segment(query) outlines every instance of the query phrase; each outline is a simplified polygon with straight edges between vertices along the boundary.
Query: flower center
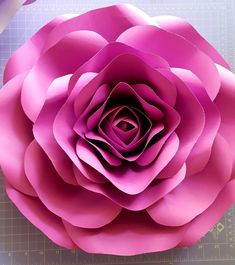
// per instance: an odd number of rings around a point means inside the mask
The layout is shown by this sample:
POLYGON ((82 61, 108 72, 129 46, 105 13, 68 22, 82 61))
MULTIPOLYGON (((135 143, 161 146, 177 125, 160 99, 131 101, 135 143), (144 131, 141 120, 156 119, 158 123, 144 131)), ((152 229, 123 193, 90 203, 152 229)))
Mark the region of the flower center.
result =
POLYGON ((133 129, 134 127, 134 125, 125 120, 123 120, 119 122, 116 126, 117 127, 122 130, 122 131, 127 132, 133 129))

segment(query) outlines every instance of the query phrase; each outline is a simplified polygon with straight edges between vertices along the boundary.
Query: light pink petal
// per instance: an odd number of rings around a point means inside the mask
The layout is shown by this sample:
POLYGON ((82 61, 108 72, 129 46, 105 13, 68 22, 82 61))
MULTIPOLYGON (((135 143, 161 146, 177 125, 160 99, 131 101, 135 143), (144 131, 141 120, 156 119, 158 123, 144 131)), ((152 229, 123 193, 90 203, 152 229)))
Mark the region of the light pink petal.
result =
POLYGON ((198 139, 189 156, 187 160, 187 171, 191 174, 198 172, 204 168, 208 161, 210 157, 212 146, 220 125, 220 115, 215 103, 213 103, 207 94, 200 81, 191 71, 186 70, 177 68, 178 69, 172 69, 173 73, 174 73, 186 84, 188 88, 194 95, 198 100, 203 108, 205 115, 205 126, 202 133, 198 139))
POLYGON ((142 192, 136 195, 131 195, 124 193, 119 190, 109 182, 110 183, 105 183, 101 185, 90 181, 82 175, 81 175, 79 171, 74 167, 75 176, 79 184, 85 188, 93 192, 99 193, 107 197, 114 202, 124 208, 134 211, 138 211, 146 209, 148 207, 162 198, 182 182, 185 176, 186 170, 186 166, 184 165, 175 175, 170 178, 162 180, 156 180, 150 185, 142 192))
POLYGON ((120 207, 102 195, 88 191, 80 187, 76 187, 68 184, 62 181, 54 169, 50 161, 35 140, 29 145, 25 155, 25 164, 24 164, 27 177, 37 192, 40 199, 50 211, 59 216, 63 219, 76 226, 87 228, 97 228, 105 225, 111 222, 118 215, 121 210, 120 207))
POLYGON ((126 4, 119 4, 89 11, 81 15, 68 20, 66 22, 55 28, 49 38, 48 38, 46 46, 48 47, 53 46, 56 42, 69 33, 74 31, 87 30, 91 31, 96 32, 102 36, 108 41, 114 41, 122 32, 131 27, 137 25, 145 25, 153 23, 152 19, 142 11, 133 6, 126 4))
POLYGON ((214 101, 218 108, 220 112, 221 118, 221 122, 219 130, 220 133, 228 143, 231 148, 233 152, 232 156, 234 161, 234 169, 235 167, 235 136, 234 138, 235 132, 235 74, 222 67, 218 65, 218 70, 220 75, 221 83, 221 88, 218 95, 214 101))
POLYGON ((71 75, 67 75, 56 79, 52 82, 48 90, 46 102, 43 107, 33 127, 34 136, 37 141, 47 155, 50 159, 53 165, 63 180, 70 184, 77 185, 76 179, 74 177, 72 166, 72 162, 65 153, 63 149, 59 146, 54 137, 53 130, 53 123, 57 113, 64 103, 67 98, 68 83, 71 75))
POLYGON ((188 229, 184 236, 184 238, 179 245, 180 246, 187 246, 192 244, 196 242, 208 232, 219 220, 222 216, 232 205, 235 201, 235 180, 230 180, 226 185, 219 194, 216 199, 211 206, 210 206, 201 214, 189 223, 188 229))
POLYGON ((117 41, 124 43, 142 51, 150 53, 157 54, 165 59, 169 63, 171 67, 184 68, 192 71, 196 75, 198 76, 204 85, 211 99, 215 98, 219 90, 220 84, 218 73, 214 64, 212 60, 194 45, 178 35, 174 34, 153 26, 147 25, 149 26, 136 26, 129 29, 124 32, 118 37, 117 41))
MULTIPOLYGON (((92 168, 108 179, 113 185, 125 193, 134 195, 139 193, 143 191, 153 180, 158 174, 169 162, 175 154, 178 148, 178 137, 173 133, 166 142, 162 151, 159 156, 154 162, 151 166, 144 167, 140 167, 134 164, 130 164, 126 167, 118 167, 114 169, 113 167, 105 167, 103 161, 100 161, 98 157, 96 156, 92 146, 81 138, 79 140, 77 144, 77 154, 80 160, 86 163, 83 164, 84 168, 92 168)), ((88 172, 81 172, 86 176, 88 172)), ((77 168, 81 169, 81 165, 77 168)))
POLYGON ((153 219, 158 223, 168 226, 180 226, 187 223, 207 209, 214 201, 231 177, 233 162, 231 158, 231 151, 222 136, 217 135, 212 149, 212 153, 209 162, 203 171, 194 175, 187 176, 181 184, 157 203, 149 207, 148 212, 153 219))
POLYGON ((101 36, 96 33, 88 31, 79 31, 77 32, 73 32, 66 36, 41 56, 28 75, 24 82, 22 89, 22 105, 27 116, 33 121, 35 121, 45 101, 48 88, 50 84, 54 79, 64 75, 75 73, 75 70, 88 60, 102 48, 106 45, 106 41, 101 36))
POLYGON ((228 69, 230 69, 229 65, 228 64, 225 60, 211 44, 205 39, 201 36, 193 26, 183 19, 178 17, 172 16, 158 16, 153 18, 161 28, 165 30, 176 34, 181 36, 185 38, 205 53, 215 62, 223 66, 228 69))
POLYGON ((16 189, 26 194, 30 195, 35 196, 36 194, 30 183, 28 181, 25 175, 23 165, 23 159, 24 153, 27 147, 33 139, 32 129, 32 125, 29 119, 25 115, 23 111, 20 103, 20 99, 21 89, 22 83, 25 77, 25 74, 22 74, 15 77, 8 82, 4 86, 0 91, 0 122, 1 126, 0 133, 0 162, 2 170, 8 182, 16 189))
POLYGON ((11 185, 7 183, 6 186, 6 190, 7 194, 11 200, 16 206, 23 215, 34 225, 39 229, 54 242, 59 245, 65 248, 69 249, 73 249, 77 248, 66 231, 62 221, 59 217, 55 215, 46 208, 41 202, 38 198, 31 197, 24 194, 14 189, 11 185))
POLYGON ((67 231, 73 240, 79 247, 87 252, 96 253, 120 255, 124 255, 126 256, 165 250, 175 247, 182 239, 186 229, 186 227, 165 227, 155 223, 144 211, 138 212, 123 211, 113 222, 106 226, 99 229, 83 229, 75 227, 66 222, 64 222, 67 231))
POLYGON ((26 71, 30 70, 35 63, 38 59, 41 54, 43 47, 44 44, 48 37, 48 36, 53 28, 57 25, 66 20, 66 16, 59 16, 61 17, 57 17, 51 21, 43 27, 26 42, 25 44, 15 51, 8 61, 5 68, 4 72, 3 83, 5 83, 11 79, 15 76, 26 71))

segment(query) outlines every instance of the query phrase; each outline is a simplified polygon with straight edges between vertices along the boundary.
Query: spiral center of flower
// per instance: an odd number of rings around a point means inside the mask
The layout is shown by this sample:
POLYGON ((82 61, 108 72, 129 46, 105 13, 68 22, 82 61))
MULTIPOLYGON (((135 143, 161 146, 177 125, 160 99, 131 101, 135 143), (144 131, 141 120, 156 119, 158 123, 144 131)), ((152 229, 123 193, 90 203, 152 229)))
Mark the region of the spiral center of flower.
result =
POLYGON ((133 124, 132 124, 125 120, 123 120, 119 122, 116 126, 120 129, 125 132, 127 132, 133 129, 134 129, 134 128, 133 124))

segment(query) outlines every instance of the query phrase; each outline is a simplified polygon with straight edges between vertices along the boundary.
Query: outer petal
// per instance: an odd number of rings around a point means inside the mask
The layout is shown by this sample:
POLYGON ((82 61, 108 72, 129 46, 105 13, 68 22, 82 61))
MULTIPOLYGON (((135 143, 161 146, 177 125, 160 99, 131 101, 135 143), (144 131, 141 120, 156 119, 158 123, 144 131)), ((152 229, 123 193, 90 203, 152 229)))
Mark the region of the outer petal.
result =
POLYGON ((164 58, 170 65, 171 67, 175 67, 187 69, 192 71, 201 80, 205 87, 211 99, 215 98, 219 90, 220 84, 218 73, 214 64, 212 60, 200 50, 185 39, 176 34, 170 33, 159 28, 152 26, 136 26, 129 29, 124 32, 118 37, 117 41, 124 43, 133 47, 140 50, 150 53, 157 54, 164 58))
POLYGON ((127 29, 136 25, 146 25, 154 23, 152 19, 142 11, 135 7, 127 4, 119 4, 112 6, 96 9, 75 17, 67 21, 54 29, 52 33, 48 39, 46 46, 49 47, 53 45, 60 39, 64 36, 71 32, 76 31, 83 30, 87 30, 96 32, 105 38, 108 42, 114 41, 121 33, 127 29))
POLYGON ((165 250, 175 247, 182 239, 185 233, 186 227, 165 227, 155 223, 144 211, 138 212, 123 211, 111 224, 99 229, 83 229, 72 226, 68 223, 64 222, 66 229, 73 240, 79 247, 87 252, 120 255, 124 255, 126 256, 165 250))
POLYGON ((167 77, 174 82, 177 89, 178 94, 177 101, 175 106, 175 110, 180 114, 181 121, 175 131, 179 139, 179 146, 178 150, 176 154, 166 167, 161 172, 158 177, 161 178, 171 177, 173 175, 179 170, 186 161, 191 152, 192 148, 194 147, 202 133, 205 125, 205 113, 200 103, 197 98, 189 88, 178 77, 171 72, 162 70, 161 72, 167 77))
POLYGON ((175 189, 154 205, 149 208, 148 212, 153 219, 160 224, 172 226, 180 226, 187 223, 200 214, 214 202, 219 193, 224 187, 231 177, 233 159, 231 159, 231 151, 225 141, 221 136, 217 135, 212 151, 210 159, 206 167, 203 171, 191 176, 187 176, 183 182, 175 189))
POLYGON ((23 159, 24 153, 27 147, 33 138, 32 131, 32 124, 25 115, 22 109, 20 101, 21 86, 26 74, 22 74, 15 77, 6 84, 0 91, 0 122, 1 126, 0 133, 0 161, 1 167, 7 180, 14 188, 19 190, 24 193, 34 196, 35 192, 25 176, 23 165, 23 159))
POLYGON ((88 60, 102 48, 106 45, 106 41, 102 37, 96 33, 88 31, 79 31, 77 32, 73 32, 66 36, 54 46, 41 56, 28 75, 24 82, 22 89, 22 105, 25 112, 32 121, 35 121, 46 99, 46 93, 49 86, 54 79, 64 75, 75 73, 75 70, 88 60))
POLYGON ((30 69, 31 69, 34 64, 38 59, 41 54, 42 49, 44 44, 48 37, 51 31, 54 27, 69 18, 65 16, 61 16, 54 19, 47 24, 42 28, 31 38, 22 46, 15 52, 13 54, 8 61, 4 72, 3 83, 5 83, 9 80, 13 78, 13 77, 30 69))
POLYGON ((185 38, 205 53, 215 62, 223 66, 228 69, 230 69, 229 65, 228 64, 225 60, 212 45, 207 42, 196 30, 193 26, 183 19, 178 17, 172 16, 158 16, 153 18, 161 28, 165 30, 176 34, 181 36, 185 38))
POLYGON ((212 146, 220 125, 221 120, 220 118, 220 114, 217 107, 215 103, 213 103, 207 94, 199 79, 190 71, 182 69, 177 68, 172 70, 184 83, 197 99, 203 108, 205 115, 205 125, 202 133, 198 139, 191 152, 187 160, 187 170, 190 175, 200 171, 206 166, 210 157, 212 146))
POLYGON ((63 224, 62 220, 58 217, 52 213, 42 204, 38 198, 34 198, 23 194, 15 190, 11 185, 7 183, 6 186, 6 191, 9 197, 23 215, 33 224, 45 234, 54 242, 59 245, 65 248, 72 249, 77 248, 66 231, 63 224))
POLYGON ((122 207, 120 207, 105 197, 99 194, 87 191, 80 187, 76 187, 65 183, 60 179, 47 157, 39 145, 38 145, 35 140, 29 145, 25 155, 25 171, 28 178, 37 192, 40 199, 50 211, 59 216, 63 219, 76 226, 87 228, 95 228, 100 227, 109 223, 120 213, 122 207))
MULTIPOLYGON (((228 143, 231 148, 231 150, 233 150, 232 154, 234 162, 234 167, 235 169, 235 139, 234 135, 235 129, 235 108, 234 110, 235 104, 235 74, 220 66, 218 66, 218 70, 220 75, 221 81, 221 88, 218 95, 214 101, 217 106, 219 109, 221 116, 221 124, 219 130, 220 133, 228 143)), ((235 174, 235 170, 234 169, 234 174, 235 174)), ((235 176, 235 175, 233 175, 234 178, 235 176)))
POLYGON ((220 221, 219 220, 222 216, 235 201, 235 180, 231 180, 233 181, 228 182, 221 192, 219 194, 213 204, 201 214, 197 217, 189 224, 188 229, 182 241, 179 245, 180 246, 187 246, 192 244, 196 242, 210 230, 216 222, 220 221))
POLYGON ((63 180, 70 184, 78 185, 75 178, 74 178, 72 162, 68 157, 62 148, 59 146, 54 137, 53 128, 53 123, 57 113, 65 102, 67 98, 68 83, 70 78, 70 75, 64 76, 54 80, 48 90, 47 100, 40 113, 34 125, 33 129, 34 137, 45 152, 51 161, 56 170, 63 180))

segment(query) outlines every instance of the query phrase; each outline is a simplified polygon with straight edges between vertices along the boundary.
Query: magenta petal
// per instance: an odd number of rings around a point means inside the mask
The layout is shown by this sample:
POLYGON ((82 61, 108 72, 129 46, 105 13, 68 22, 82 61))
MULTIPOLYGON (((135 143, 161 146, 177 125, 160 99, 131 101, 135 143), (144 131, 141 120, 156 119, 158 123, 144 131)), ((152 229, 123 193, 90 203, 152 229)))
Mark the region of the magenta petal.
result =
POLYGON ((53 128, 53 123, 55 118, 58 111, 64 103, 67 98, 67 94, 68 84, 71 75, 67 75, 54 80, 48 89, 47 97, 46 102, 43 107, 33 127, 34 136, 38 143, 42 148, 49 158, 60 176, 61 176, 63 180, 70 184, 77 185, 77 183, 73 173, 72 163, 62 148, 59 146, 54 137, 53 128))
POLYGON ((148 212, 153 219, 158 223, 168 226, 180 226, 186 224, 209 207, 214 201, 231 177, 233 162, 231 158, 231 152, 228 145, 221 136, 217 135, 212 149, 212 153, 209 162, 202 172, 187 176, 181 184, 161 200, 149 208, 148 212), (207 192, 209 188, 210 192, 207 192))
MULTIPOLYGON (((99 72, 110 64, 115 58, 125 54, 131 54, 136 56, 140 58, 147 64, 156 69, 160 68, 163 69, 170 69, 169 64, 161 57, 156 54, 149 54, 138 50, 119 42, 112 42, 108 44, 89 60, 76 71, 72 78, 70 86, 71 90, 74 87, 77 81, 83 73, 90 72, 99 72)), ((170 105, 174 104, 175 100, 175 94, 172 90, 171 93, 167 93, 168 97, 164 98, 170 105)), ((162 86, 162 91, 166 91, 164 89, 168 80, 162 80, 160 84, 162 83, 161 88, 162 86)), ((161 80, 158 80, 158 84, 159 82, 161 80)), ((166 92, 163 93, 166 94, 166 92)), ((124 80, 119 80, 122 81, 124 80)))
POLYGON ((74 130, 82 137, 82 135, 83 137, 85 132, 94 130, 99 122, 100 116, 102 114, 104 103, 107 99, 110 93, 110 87, 106 84, 102 84, 95 92, 95 94, 91 95, 90 94, 91 98, 89 103, 85 109, 84 112, 79 115, 76 110, 78 108, 76 107, 80 105, 80 99, 79 97, 75 98, 74 106, 74 110, 75 114, 76 115, 78 120, 76 122, 74 126, 74 130))
POLYGON ((120 213, 121 209, 120 207, 108 199, 101 195, 85 190, 81 187, 77 187, 64 183, 59 177, 50 162, 50 161, 36 141, 33 141, 28 148, 25 155, 25 169, 27 177, 37 192, 40 199, 50 211, 59 216, 63 219, 76 226, 87 228, 95 228, 103 226, 111 222, 120 213))
POLYGON ((220 133, 228 143, 231 148, 232 151, 233 149, 233 155, 232 155, 234 162, 234 167, 235 165, 235 139, 234 135, 235 129, 235 116, 234 112, 235 100, 235 95, 234 91, 235 85, 235 74, 220 66, 218 66, 217 65, 221 80, 221 88, 219 92, 219 93, 214 101, 220 112, 221 118, 221 122, 219 130, 220 133))
POLYGON ((187 231, 185 234, 183 239, 179 245, 180 246, 187 246, 192 244, 196 242, 203 236, 219 221, 222 216, 227 210, 235 201, 235 180, 230 180, 226 185, 219 194, 213 204, 208 207, 205 211, 189 223, 187 231))
POLYGON ((181 69, 172 69, 173 73, 174 73, 186 84, 188 88, 194 95, 198 100, 203 108, 205 115, 205 126, 202 133, 198 139, 191 152, 187 160, 187 169, 190 174, 193 174, 203 169, 207 163, 210 157, 212 146, 220 125, 221 121, 220 114, 217 107, 215 103, 213 103, 207 94, 200 81, 192 72, 187 70, 181 69))
POLYGON ((178 35, 168 32, 156 27, 147 25, 149 26, 136 26, 129 29, 122 33, 117 40, 118 41, 124 43, 142 51, 150 53, 157 54, 167 60, 171 67, 184 68, 190 70, 200 78, 204 85, 210 98, 213 99, 215 98, 219 90, 220 86, 220 82, 217 70, 212 60, 200 50, 195 46, 183 38, 178 35))
MULTIPOLYGON (((77 119, 74 112, 74 108, 73 104, 75 99, 77 95, 96 75, 95 73, 87 73, 81 76, 73 90, 70 94, 66 101, 59 111, 58 111, 54 121, 53 128, 54 136, 57 142, 74 164, 78 166, 79 160, 76 153, 76 144, 79 137, 78 136, 73 129, 73 127, 77 119), (63 130, 60 129, 63 128, 63 130)), ((95 181, 97 181, 102 183, 106 181, 106 180, 102 175, 96 174, 96 177, 92 174, 91 178, 95 181)), ((86 100, 86 97, 84 97, 83 100, 86 100)))
POLYGON ((48 87, 53 80, 64 75, 75 73, 75 70, 88 60, 102 48, 106 45, 106 41, 101 36, 96 33, 88 31, 77 31, 69 34, 57 43, 53 47, 43 54, 31 70, 25 80, 22 89, 22 105, 25 112, 32 121, 35 121, 45 101, 48 87))
POLYGON ((6 190, 7 194, 11 200, 16 206, 23 215, 34 225, 50 238, 54 242, 59 245, 65 248, 72 249, 77 248, 66 231, 62 221, 59 217, 55 215, 46 208, 41 202, 38 198, 31 197, 23 194, 13 188, 12 186, 7 183, 6 186, 6 190))
POLYGON ((30 183, 28 181, 25 175, 23 165, 23 159, 24 153, 28 145, 33 139, 32 130, 32 125, 30 121, 23 112, 20 101, 21 86, 26 74, 22 74, 15 77, 5 84, 3 88, 0 91, 0 122, 1 126, 0 135, 0 162, 2 170, 8 182, 16 189, 28 195, 35 196, 36 194, 30 183))
POLYGON ((124 255, 126 256, 157 251, 163 251, 175 247, 181 241, 186 230, 186 227, 165 227, 155 223, 144 211, 138 212, 123 211, 113 222, 106 226, 99 229, 94 229, 92 230, 75 227, 66 222, 64 222, 67 231, 73 240, 79 247, 87 252, 107 254, 124 255))
POLYGON ((3 83, 5 83, 11 79, 15 76, 23 72, 30 70, 41 54, 42 49, 44 44, 53 28, 57 25, 66 20, 66 16, 61 16, 54 19, 47 24, 43 27, 26 42, 25 44, 15 51, 8 61, 4 71, 3 83))
POLYGON ((178 148, 179 141, 177 136, 173 133, 166 142, 162 151, 152 165, 147 167, 141 167, 134 165, 131 166, 131 164, 127 167, 116 167, 114 171, 112 167, 105 167, 95 154, 92 146, 85 141, 81 138, 79 141, 79 147, 77 144, 77 154, 80 159, 85 162, 84 167, 87 168, 92 168, 108 179, 113 185, 125 193, 134 195, 139 193, 149 186, 149 185, 158 174, 169 162, 175 154, 178 148))
POLYGON ((229 65, 228 64, 225 60, 212 45, 207 42, 196 30, 195 28, 182 18, 171 16, 158 16, 153 18, 161 28, 165 30, 176 34, 181 36, 185 38, 209 56, 215 62, 225 67, 225 68, 230 69, 229 65))
POLYGON ((48 46, 52 46, 59 40, 64 36, 71 32, 84 30, 88 30, 92 32, 96 32, 102 36, 108 41, 113 41, 125 30, 133 26, 138 25, 145 25, 153 23, 150 17, 142 11, 131 5, 125 4, 121 4, 92 10, 81 15, 73 18, 66 21, 58 27, 54 29, 52 33, 48 39, 48 46))
POLYGON ((203 132, 205 125, 205 113, 200 103, 197 98, 187 86, 175 75, 171 72, 162 70, 161 72, 176 84, 178 94, 176 103, 175 108, 179 115, 180 115, 181 121, 175 131, 179 138, 180 143, 179 148, 175 156, 163 170, 158 177, 164 178, 170 176, 179 170, 190 154, 192 149, 195 145, 203 132))
POLYGON ((182 182, 185 176, 186 170, 186 166, 184 165, 173 177, 162 180, 157 180, 153 183, 148 186, 144 191, 136 195, 130 195, 122 192, 115 187, 110 183, 106 183, 101 185, 90 181, 79 173, 75 167, 74 169, 75 175, 78 182, 81 186, 93 192, 99 193, 107 197, 122 207, 134 211, 138 211, 146 209, 148 207, 162 198, 182 182))

